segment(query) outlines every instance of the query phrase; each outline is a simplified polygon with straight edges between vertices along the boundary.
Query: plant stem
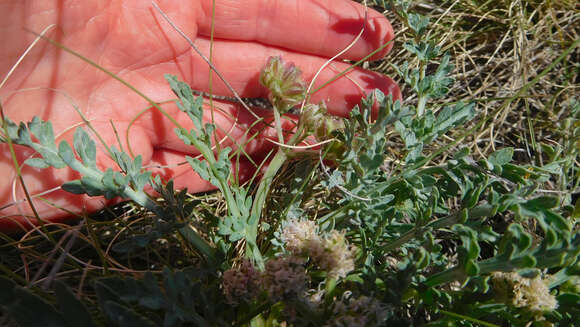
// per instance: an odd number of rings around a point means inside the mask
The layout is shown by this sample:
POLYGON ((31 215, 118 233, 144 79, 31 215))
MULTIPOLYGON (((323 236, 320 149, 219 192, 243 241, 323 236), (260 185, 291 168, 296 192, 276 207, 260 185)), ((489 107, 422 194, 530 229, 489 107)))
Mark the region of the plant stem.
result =
POLYGON ((274 112, 275 123, 275 127, 277 132, 278 140, 279 143, 284 144, 284 140, 282 131, 281 122, 281 118, 280 114, 278 110, 273 110, 274 112))
POLYGON ((219 260, 216 254, 216 250, 209 245, 193 228, 193 227, 189 224, 179 229, 179 233, 191 244, 204 256, 208 263, 214 267, 218 265, 219 260))
POLYGON ((452 281, 465 279, 466 277, 465 273, 461 267, 457 266, 442 272, 436 274, 427 279, 423 284, 429 287, 433 287, 439 285, 451 282, 452 281))
MULTIPOLYGON (((284 148, 279 147, 275 155, 271 161, 259 184, 252 206, 248 223, 250 230, 247 235, 248 235, 246 247, 246 252, 251 254, 257 265, 260 269, 264 269, 264 262, 256 243, 258 226, 262 211, 273 180, 279 170, 288 158, 284 148)), ((279 110, 274 107, 275 125, 280 143, 284 143, 279 110)), ((303 124, 298 123, 298 130, 291 137, 287 144, 291 146, 296 144, 302 135, 303 131, 303 124)))
MULTIPOLYGON (((398 248, 412 239, 419 233, 420 233, 425 229, 438 229, 451 226, 462 221, 463 217, 463 211, 457 211, 457 212, 442 218, 436 220, 424 226, 416 227, 413 228, 394 241, 382 247, 383 252, 389 252, 398 248)), ((496 208, 488 204, 483 204, 468 210, 467 214, 467 218, 475 219, 492 216, 496 213, 496 208)))
MULTIPOLYGON (((200 236, 189 224, 179 229, 179 233, 193 245, 197 251, 201 253, 208 262, 213 265, 217 265, 218 260, 215 249, 200 236)), ((161 211, 159 205, 149 198, 145 192, 141 191, 136 191, 127 186, 126 186, 122 196, 131 199, 137 203, 157 214, 159 216, 161 216, 161 211)))
MULTIPOLYGON (((249 239, 247 245, 247 250, 251 250, 248 247, 256 244, 257 233, 258 225, 267 195, 272 184, 273 179, 284 162, 287 160, 288 156, 282 148, 279 148, 269 165, 260 182, 252 207, 250 215, 249 224, 251 232, 251 239, 249 239), (249 243, 253 242, 253 244, 249 243)), ((264 266, 263 259, 260 254, 259 258, 255 257, 256 263, 261 270, 264 266)))

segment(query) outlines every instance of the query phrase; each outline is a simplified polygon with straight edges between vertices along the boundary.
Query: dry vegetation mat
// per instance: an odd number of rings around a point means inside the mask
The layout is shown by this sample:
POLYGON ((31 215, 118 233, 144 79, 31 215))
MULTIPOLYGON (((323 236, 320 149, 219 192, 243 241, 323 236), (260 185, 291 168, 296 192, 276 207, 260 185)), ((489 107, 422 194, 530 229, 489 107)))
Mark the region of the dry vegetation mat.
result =
MULTIPOLYGON (((213 125, 202 123, 201 99, 193 96, 188 86, 171 75, 165 78, 178 97, 177 104, 194 122, 196 130, 176 130, 180 139, 198 148, 204 158, 186 158, 192 168, 215 186, 219 191, 193 195, 173 190, 173 183, 150 177, 138 160, 114 148, 110 149, 121 170, 100 171, 94 167, 95 142, 79 127, 74 144, 57 146, 49 135, 50 123, 39 120, 19 126, 5 119, 2 139, 34 148, 42 155, 30 164, 41 166, 70 166, 86 177, 62 186, 70 192, 133 199, 87 218, 80 225, 49 225, 18 237, 4 235, 0 249, 0 325, 43 326, 569 326, 580 324, 580 201, 578 153, 580 149, 579 55, 580 9, 575 1, 478 0, 420 1, 397 0, 366 3, 389 17, 398 32, 393 53, 386 61, 355 63, 395 77, 402 88, 404 100, 394 102, 378 90, 353 109, 350 118, 340 120, 326 116, 324 104, 307 104, 301 111, 296 133, 286 144, 292 146, 309 137, 322 142, 321 148, 297 153, 282 147, 273 151, 268 168, 250 183, 240 185, 231 170, 230 148, 212 151, 213 125), (151 200, 142 190, 146 184, 155 186, 161 198, 151 200), (370 117, 372 103, 379 104, 378 117, 370 117)), ((261 74, 261 83, 270 89, 276 127, 280 128, 280 117, 301 102, 307 90, 298 70, 282 58, 271 58, 261 74)))

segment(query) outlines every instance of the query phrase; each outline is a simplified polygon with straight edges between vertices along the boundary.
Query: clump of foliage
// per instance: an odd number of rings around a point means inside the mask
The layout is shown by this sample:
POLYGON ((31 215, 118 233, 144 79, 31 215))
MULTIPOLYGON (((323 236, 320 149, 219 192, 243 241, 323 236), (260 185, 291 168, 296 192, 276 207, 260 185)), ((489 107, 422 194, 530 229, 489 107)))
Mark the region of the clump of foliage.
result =
POLYGON ((175 129, 180 139, 198 149, 204 160, 188 157, 187 161, 200 176, 215 185, 223 199, 224 210, 188 200, 184 192, 174 192, 172 184, 153 177, 141 167, 140 156, 133 159, 119 149, 109 149, 120 170, 99 171, 95 163, 96 144, 84 129, 77 129, 72 146, 65 142, 56 145, 50 122, 38 120, 18 125, 6 120, 8 137, 15 143, 32 147, 41 155, 26 162, 35 167, 71 167, 83 177, 62 187, 71 193, 129 198, 149 212, 151 223, 144 232, 129 234, 112 249, 129 257, 140 251, 157 252, 159 239, 180 244, 183 267, 163 266, 160 273, 123 275, 107 272, 104 277, 93 278, 88 288, 92 295, 79 300, 62 281, 49 291, 25 288, 9 278, 1 277, 0 308, 20 326, 35 326, 38 321, 55 326, 204 326, 225 325, 272 326, 421 326, 569 326, 579 322, 580 238, 577 221, 580 210, 570 197, 561 198, 543 193, 540 187, 570 172, 577 154, 579 103, 573 103, 569 126, 575 126, 565 150, 545 147, 553 159, 542 165, 514 163, 514 148, 506 147, 476 159, 467 146, 457 146, 453 155, 436 165, 432 160, 442 153, 431 149, 436 142, 477 118, 476 103, 459 101, 435 106, 431 101, 445 97, 452 85, 450 55, 443 52, 428 32, 429 18, 409 11, 410 1, 375 2, 394 11, 415 36, 402 46, 417 59, 417 65, 407 63, 392 66, 416 98, 415 103, 400 103, 376 90, 351 111, 350 117, 339 122, 325 114, 324 104, 307 104, 302 110, 295 133, 289 139, 282 134, 281 118, 307 96, 298 69, 279 58, 270 58, 259 79, 269 90, 279 142, 292 146, 309 137, 327 141, 318 151, 295 153, 283 146, 277 149, 257 185, 241 185, 232 173, 231 148, 212 149, 215 126, 202 122, 202 97, 194 98, 189 86, 172 76, 165 77, 178 99, 176 105, 192 119, 194 130, 175 129), (163 199, 155 202, 142 191, 147 184, 153 185, 163 199), (394 160, 389 159, 388 144, 395 142, 402 144, 394 160), (290 162, 284 173, 290 177, 281 179, 278 172, 290 162))

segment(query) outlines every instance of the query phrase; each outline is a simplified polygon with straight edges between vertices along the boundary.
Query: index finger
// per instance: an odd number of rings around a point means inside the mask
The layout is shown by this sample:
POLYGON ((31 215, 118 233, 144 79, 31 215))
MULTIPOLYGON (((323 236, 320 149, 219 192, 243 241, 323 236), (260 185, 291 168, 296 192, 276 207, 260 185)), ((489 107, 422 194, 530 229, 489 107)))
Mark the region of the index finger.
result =
MULTIPOLYGON (((349 45, 364 27, 362 37, 344 54, 339 58, 354 60, 360 60, 375 50, 385 46, 383 50, 372 56, 371 59, 380 59, 390 51, 394 34, 391 24, 382 14, 349 0, 286 0, 282 1, 262 0, 215 0, 215 14, 213 21, 215 30, 214 36, 218 38, 256 42, 300 52, 327 57, 331 57, 349 45)), ((212 0, 202 0, 201 10, 198 14, 198 34, 206 36, 210 35, 212 20, 212 0)))

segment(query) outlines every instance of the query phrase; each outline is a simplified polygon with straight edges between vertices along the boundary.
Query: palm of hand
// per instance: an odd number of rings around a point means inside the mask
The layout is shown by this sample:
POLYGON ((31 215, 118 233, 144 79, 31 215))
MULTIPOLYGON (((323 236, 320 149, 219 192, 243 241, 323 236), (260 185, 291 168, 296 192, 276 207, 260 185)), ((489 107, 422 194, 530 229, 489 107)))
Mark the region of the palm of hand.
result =
MULTIPOLYGON (((72 106, 77 106, 109 146, 118 144, 115 129, 122 141, 129 126, 129 143, 133 153, 142 155, 146 166, 164 166, 155 170, 166 178, 175 178, 177 188, 187 187, 193 193, 211 188, 187 166, 175 166, 187 154, 196 154, 196 150, 183 144, 173 133, 175 126, 155 109, 143 111, 149 105, 145 99, 91 65, 45 42, 41 41, 26 57, 0 92, 4 114, 15 121, 29 121, 34 115, 51 122, 59 138, 71 140, 74 127, 82 125, 82 119, 72 106)), ((110 1, 103 5, 90 0, 75 5, 75 1, 68 1, 61 7, 40 8, 47 4, 43 1, 17 1, 6 5, 17 14, 10 17, 26 17, 26 21, 13 22, 11 29, 0 30, 7 44, 17 45, 0 55, 0 76, 4 76, 35 35, 22 30, 23 26, 37 32, 52 24, 57 24, 46 35, 92 60, 124 80, 158 103, 175 98, 162 76, 167 73, 176 75, 196 89, 208 91, 209 69, 199 56, 192 52, 188 43, 169 27, 147 1, 110 1)), ((244 97, 261 97, 265 91, 258 83, 259 71, 269 56, 278 55, 297 64, 304 72, 305 79, 309 81, 324 61, 352 41, 365 21, 362 8, 349 1, 327 1, 298 1, 292 6, 291 2, 231 1, 217 1, 215 24, 217 41, 213 43, 213 62, 238 92, 244 97), (301 25, 290 19, 302 17, 301 25)), ((358 102, 363 94, 376 87, 400 97, 397 86, 388 78, 362 70, 354 70, 349 79, 343 78, 324 88, 312 97, 313 102, 326 100, 330 112, 344 116, 350 107, 358 102)), ((249 142, 244 142, 246 131, 256 119, 237 104, 219 103, 212 116, 225 145, 242 144, 249 155, 262 156, 271 143, 265 140, 275 134, 271 129, 260 129, 260 136, 249 142)), ((210 46, 208 37, 211 21, 211 1, 174 2, 164 1, 159 4, 188 35, 197 36, 195 44, 207 54, 210 46)), ((1 145, 0 170, 12 172, 0 185, 0 230, 14 227, 12 221, 26 224, 23 215, 31 215, 30 206, 24 202, 12 206, 24 197, 20 186, 13 189, 14 171, 7 145, 1 145)), ((51 202, 33 201, 40 216, 50 220, 69 215, 63 208, 73 212, 92 211, 106 204, 103 199, 73 196, 58 190, 43 196, 51 202)), ((364 36, 344 58, 359 59, 393 37, 388 21, 371 11, 364 36)), ((37 194, 78 177, 70 170, 41 170, 25 167, 22 174, 30 194, 37 194)), ((162 107, 185 128, 191 128, 190 120, 171 103, 162 107)), ((348 66, 342 63, 335 63, 318 77, 324 82, 348 66)), ((214 75, 212 93, 230 95, 229 91, 214 75)), ((20 163, 33 154, 30 150, 17 146, 17 156, 20 163)), ((114 166, 103 150, 97 155, 100 166, 114 166)), ((243 160, 239 174, 253 169, 243 160)))

